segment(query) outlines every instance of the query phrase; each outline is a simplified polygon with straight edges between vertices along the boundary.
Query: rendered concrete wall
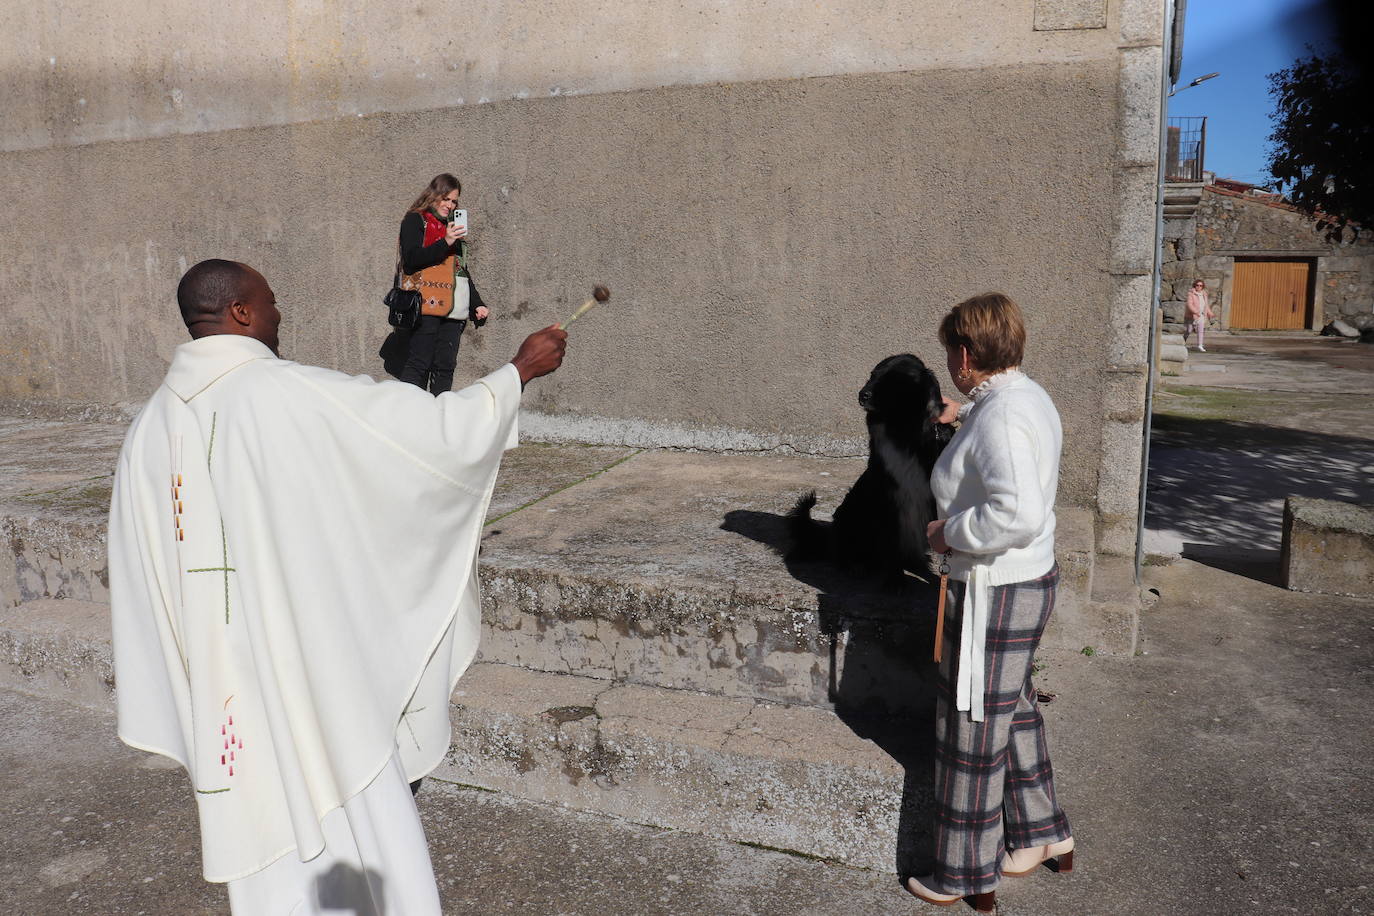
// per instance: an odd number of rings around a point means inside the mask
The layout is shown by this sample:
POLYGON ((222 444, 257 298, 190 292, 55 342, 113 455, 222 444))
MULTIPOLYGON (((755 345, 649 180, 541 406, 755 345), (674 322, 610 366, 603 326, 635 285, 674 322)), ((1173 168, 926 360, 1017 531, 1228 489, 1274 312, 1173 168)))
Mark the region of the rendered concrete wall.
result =
POLYGON ((577 326, 567 369, 530 393, 529 406, 583 436, 628 421, 653 429, 736 431, 708 442, 747 448, 752 441, 823 451, 864 435, 854 396, 875 361, 904 349, 940 363, 934 327, 950 303, 998 287, 1022 301, 1031 322, 1027 368, 1056 395, 1067 430, 1063 500, 1092 507, 1109 491, 1110 513, 1132 527, 1149 294, 1134 252, 1151 250, 1150 135, 1156 133, 1162 0, 1073 3, 928 1, 916 4, 656 5, 652 7, 486 4, 397 12, 337 3, 151 7, 121 16, 92 5, 26 9, 0 45, 0 63, 18 102, 6 112, 0 170, 5 258, 0 264, 0 396, 113 403, 146 397, 182 337, 172 298, 179 273, 202 257, 230 256, 260 267, 285 308, 284 352, 300 360, 375 375, 397 223, 404 208, 434 172, 459 172, 473 218, 477 280, 498 318, 463 341, 459 381, 501 364, 525 332, 563 318, 598 281, 613 287, 613 303, 577 326))
POLYGON ((549 0, 523 4, 504 0, 441 0, 408 6, 359 0, 226 0, 217 3, 152 0, 134 5, 74 0, 60 4, 7 4, 0 42, 0 75, 7 90, 1 150, 26 149, 462 106, 514 99, 593 94, 669 86, 928 69, 976 69, 1023 63, 1084 62, 1102 58, 1116 46, 1106 26, 1105 0, 852 0, 731 3, 714 0, 626 3, 549 0))

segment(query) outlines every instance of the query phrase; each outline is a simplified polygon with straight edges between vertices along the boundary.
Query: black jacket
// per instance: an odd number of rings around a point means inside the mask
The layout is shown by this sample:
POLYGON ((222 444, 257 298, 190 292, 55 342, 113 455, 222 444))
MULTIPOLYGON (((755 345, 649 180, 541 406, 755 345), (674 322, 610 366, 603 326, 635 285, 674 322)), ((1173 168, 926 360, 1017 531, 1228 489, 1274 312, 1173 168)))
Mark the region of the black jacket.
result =
MULTIPOLYGON (((423 245, 424 233, 424 218, 419 212, 408 212, 403 219, 400 229, 400 248, 402 273, 411 274, 440 263, 451 254, 455 253, 465 258, 464 244, 461 240, 451 246, 442 238, 428 246, 423 245)), ((476 307, 485 305, 470 275, 470 270, 465 270, 463 277, 468 281, 470 290, 468 319, 478 326, 485 324, 486 319, 476 320, 476 307)))

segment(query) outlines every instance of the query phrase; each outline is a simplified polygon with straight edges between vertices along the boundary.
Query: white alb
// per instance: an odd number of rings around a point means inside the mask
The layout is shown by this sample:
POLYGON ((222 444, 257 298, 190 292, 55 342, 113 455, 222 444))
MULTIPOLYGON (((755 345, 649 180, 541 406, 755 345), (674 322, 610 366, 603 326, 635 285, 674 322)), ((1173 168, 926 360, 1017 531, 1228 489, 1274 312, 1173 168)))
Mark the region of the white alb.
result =
POLYGON ((1057 410, 1042 387, 1015 368, 993 376, 970 392, 973 402, 960 409, 961 426, 935 465, 930 481, 939 517, 947 520, 943 535, 953 552, 950 562, 950 577, 965 582, 967 596, 960 636, 960 657, 956 688, 956 709, 969 712, 973 721, 983 721, 983 691, 989 589, 994 587, 1038 578, 1054 568, 1055 503, 1063 432, 1057 410))

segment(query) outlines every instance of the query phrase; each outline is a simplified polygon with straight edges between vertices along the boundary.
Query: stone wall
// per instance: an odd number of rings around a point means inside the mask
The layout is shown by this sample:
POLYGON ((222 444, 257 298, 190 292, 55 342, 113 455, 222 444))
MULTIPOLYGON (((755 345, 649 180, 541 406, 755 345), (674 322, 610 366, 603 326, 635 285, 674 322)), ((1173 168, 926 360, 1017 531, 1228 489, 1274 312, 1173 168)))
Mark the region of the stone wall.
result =
POLYGON ((1203 279, 1211 292, 1219 326, 1228 326, 1235 258, 1241 257, 1310 258, 1315 262, 1315 286, 1312 328, 1319 328, 1339 317, 1360 328, 1374 326, 1374 233, 1367 232, 1338 244, 1330 243, 1312 219, 1282 203, 1206 186, 1193 218, 1166 219, 1162 256, 1161 302, 1166 322, 1182 322, 1187 293, 1194 279, 1203 279))

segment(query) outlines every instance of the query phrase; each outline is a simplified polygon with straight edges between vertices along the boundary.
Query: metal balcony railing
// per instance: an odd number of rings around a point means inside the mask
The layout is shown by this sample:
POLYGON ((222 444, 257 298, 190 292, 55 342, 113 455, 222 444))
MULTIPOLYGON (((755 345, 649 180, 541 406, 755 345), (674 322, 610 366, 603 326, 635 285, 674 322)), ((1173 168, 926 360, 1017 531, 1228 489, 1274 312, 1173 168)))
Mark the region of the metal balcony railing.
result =
POLYGON ((1201 182, 1203 177, 1207 117, 1168 117, 1166 151, 1166 181, 1201 182))

